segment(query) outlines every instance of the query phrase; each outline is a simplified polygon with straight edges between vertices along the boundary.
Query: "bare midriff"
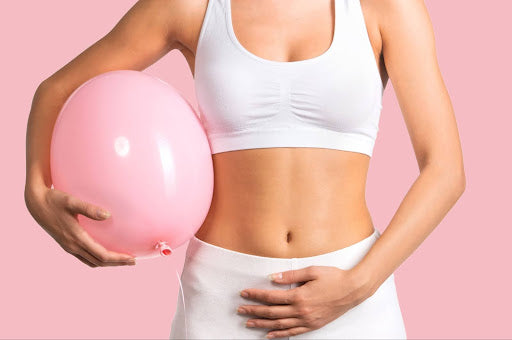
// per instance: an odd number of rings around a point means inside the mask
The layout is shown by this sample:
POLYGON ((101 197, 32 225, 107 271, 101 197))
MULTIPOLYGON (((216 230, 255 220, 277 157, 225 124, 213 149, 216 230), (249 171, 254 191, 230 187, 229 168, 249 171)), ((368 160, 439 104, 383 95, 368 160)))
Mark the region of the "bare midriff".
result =
POLYGON ((197 238, 208 243, 239 252, 260 256, 285 258, 313 256, 341 249, 364 239, 373 233, 374 226, 366 204, 365 195, 365 186, 370 157, 361 153, 323 148, 278 147, 238 150, 213 154, 214 176, 214 190, 211 207, 204 222, 196 234, 197 238))
MULTIPOLYGON (((214 169, 214 192, 211 206, 204 222, 196 234, 197 238, 208 243, 239 252, 260 256, 285 258, 314 256, 344 248, 370 236, 375 230, 365 199, 365 189, 370 157, 362 153, 323 148, 284 147, 236 150, 212 154, 214 169)), ((289 40, 297 36, 304 37, 300 43, 280 43, 280 48, 270 44, 261 44, 251 33, 260 29, 251 29, 252 25, 278 31, 282 30, 282 16, 277 16, 278 11, 263 11, 266 15, 254 16, 253 2, 246 2, 247 7, 235 8, 233 18, 237 38, 256 55, 275 60, 280 56, 286 55, 295 60, 307 59, 321 54, 331 43, 330 35, 324 31, 325 38, 314 53, 305 47, 311 47, 310 41, 321 41, 307 38, 321 34, 311 28, 318 28, 318 19, 311 17, 309 24, 301 24, 302 32, 298 32, 296 28, 291 28, 289 40)), ((181 50, 187 61, 194 78, 195 52, 197 47, 199 31, 206 8, 204 3, 202 10, 196 10, 195 28, 188 31, 184 30, 179 40, 183 43, 181 50)), ((381 43, 376 23, 368 19, 370 36, 379 68, 381 43)), ((267 8, 288 3, 270 2, 257 2, 267 8)), ((326 2, 325 12, 316 15, 326 19, 331 9, 326 2)), ((309 8, 303 7, 303 13, 313 13, 309 8)), ((301 6, 310 6, 314 2, 303 2, 301 6)), ((294 23, 297 16, 292 16, 289 22, 294 23)))

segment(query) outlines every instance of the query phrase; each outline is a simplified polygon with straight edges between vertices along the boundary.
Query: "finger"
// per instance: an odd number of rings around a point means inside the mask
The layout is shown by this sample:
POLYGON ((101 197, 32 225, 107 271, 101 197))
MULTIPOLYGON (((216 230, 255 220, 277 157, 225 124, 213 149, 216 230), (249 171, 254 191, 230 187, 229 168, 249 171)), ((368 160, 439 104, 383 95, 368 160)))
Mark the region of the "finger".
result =
POLYGON ((71 254, 86 264, 95 267, 99 266, 99 262, 94 256, 90 255, 87 251, 83 249, 72 240, 72 244, 71 245, 66 242, 64 243, 59 243, 64 250, 68 253, 71 254))
POLYGON ((300 327, 296 327, 284 330, 277 330, 269 332, 266 336, 268 338, 270 334, 272 338, 289 337, 305 333, 311 331, 311 329, 304 327, 298 326, 300 327))
POLYGON ((79 199, 79 198, 69 195, 68 195, 66 199, 66 206, 68 210, 76 214, 81 214, 92 219, 99 220, 103 220, 110 217, 110 213, 106 210, 102 208, 89 203, 79 199))
POLYGON ((273 281, 283 284, 289 284, 293 283, 304 282, 316 279, 319 277, 318 272, 316 266, 310 266, 303 268, 294 270, 284 271, 283 272, 270 274, 273 281))
POLYGON ((109 263, 118 264, 130 264, 135 262, 135 258, 128 254, 119 253, 107 250, 107 249, 93 239, 77 222, 73 222, 75 226, 78 230, 75 233, 76 241, 79 246, 85 250, 99 261, 100 265, 103 263, 105 264, 109 263))
POLYGON ((128 261, 123 262, 115 261, 102 261, 98 259, 87 250, 89 249, 81 248, 80 247, 79 253, 85 258, 98 266, 104 267, 107 266, 118 266, 129 265, 133 265, 136 263, 128 261))
POLYGON ((78 246, 79 249, 77 250, 76 254, 80 255, 83 258, 92 263, 96 266, 104 266, 104 264, 102 264, 100 260, 99 260, 94 256, 88 252, 88 250, 78 246))
POLYGON ((83 257, 79 254, 74 254, 76 258, 80 260, 82 262, 90 267, 92 267, 94 268, 99 266, 94 263, 90 262, 90 261, 83 257))
POLYGON ((299 288, 300 287, 286 290, 271 290, 252 288, 246 289, 241 292, 246 292, 248 296, 244 296, 244 297, 255 300, 266 302, 272 304, 285 304, 289 305, 297 302, 297 293, 299 288))
POLYGON ((290 305, 277 305, 273 306, 259 305, 242 305, 239 310, 240 314, 253 315, 259 317, 270 319, 276 319, 292 317, 298 317, 301 315, 298 310, 294 307, 290 305))
POLYGON ((280 330, 287 329, 300 326, 302 325, 302 320, 295 318, 283 318, 281 319, 272 320, 258 319, 249 319, 246 323, 246 327, 259 328, 264 328, 274 330, 280 330))

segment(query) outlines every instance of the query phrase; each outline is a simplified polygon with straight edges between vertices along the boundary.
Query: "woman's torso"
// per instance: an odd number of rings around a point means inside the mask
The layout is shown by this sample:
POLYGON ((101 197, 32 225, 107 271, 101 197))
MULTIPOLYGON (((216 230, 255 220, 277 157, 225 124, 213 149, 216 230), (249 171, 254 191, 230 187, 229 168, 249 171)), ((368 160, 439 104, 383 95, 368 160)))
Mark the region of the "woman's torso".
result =
MULTIPOLYGON (((286 258, 312 256, 342 248, 368 237, 375 229, 366 204, 365 189, 370 157, 362 153, 324 148, 302 147, 277 147, 273 148, 258 148, 216 153, 212 155, 214 170, 214 189, 211 207, 204 222, 196 234, 197 238, 209 243, 237 251, 262 256, 286 258)), ((247 0, 236 0, 231 2, 233 26, 237 38, 246 49, 255 55, 270 60, 292 61, 310 59, 322 54, 331 45, 333 24, 331 1, 287 1, 273 2, 266 0, 255 2, 247 0), (268 32, 282 32, 284 24, 287 32, 274 44, 258 41, 254 34, 258 30, 268 32)), ((208 1, 204 0, 191 11, 190 27, 180 36, 181 50, 195 78, 195 52, 208 1)), ((363 6, 365 11, 366 25, 376 61, 383 79, 387 82, 385 69, 381 62, 380 53, 382 45, 375 18, 370 9, 363 6)))

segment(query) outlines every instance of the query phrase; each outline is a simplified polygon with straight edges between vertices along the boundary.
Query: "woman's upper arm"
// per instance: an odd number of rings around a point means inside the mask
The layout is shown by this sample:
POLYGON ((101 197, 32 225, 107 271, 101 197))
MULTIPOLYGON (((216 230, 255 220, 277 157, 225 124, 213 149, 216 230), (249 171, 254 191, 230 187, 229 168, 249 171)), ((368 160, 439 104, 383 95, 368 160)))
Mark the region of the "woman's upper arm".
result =
POLYGON ((430 18, 423 0, 377 0, 379 8, 379 26, 382 38, 384 60, 388 74, 393 86, 408 130, 420 170, 429 164, 457 172, 464 177, 461 146, 454 113, 451 102, 440 71, 437 59, 434 34, 430 18))
POLYGON ((97 75, 111 70, 124 69, 143 70, 155 62, 180 44, 177 37, 183 25, 181 1, 157 0, 139 0, 130 8, 109 32, 49 77, 43 83, 52 86, 66 96, 84 82, 97 75))

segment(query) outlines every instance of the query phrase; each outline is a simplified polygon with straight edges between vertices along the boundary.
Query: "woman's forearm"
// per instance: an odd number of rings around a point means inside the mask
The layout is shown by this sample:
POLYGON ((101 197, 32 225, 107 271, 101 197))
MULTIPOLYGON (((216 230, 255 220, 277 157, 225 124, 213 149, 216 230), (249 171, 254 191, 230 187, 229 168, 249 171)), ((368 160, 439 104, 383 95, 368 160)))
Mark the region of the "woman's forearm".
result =
POLYGON ((371 296, 378 288, 420 245, 441 221, 465 190, 465 176, 462 171, 443 169, 439 166, 426 166, 412 185, 389 224, 367 254, 353 269, 364 281, 371 296))
POLYGON ((32 102, 31 111, 28 119, 26 137, 26 171, 25 194, 25 199, 29 196, 36 194, 35 191, 43 185, 49 188, 52 183, 50 169, 50 145, 54 124, 67 96, 58 86, 50 81, 45 81, 36 89, 32 102))

